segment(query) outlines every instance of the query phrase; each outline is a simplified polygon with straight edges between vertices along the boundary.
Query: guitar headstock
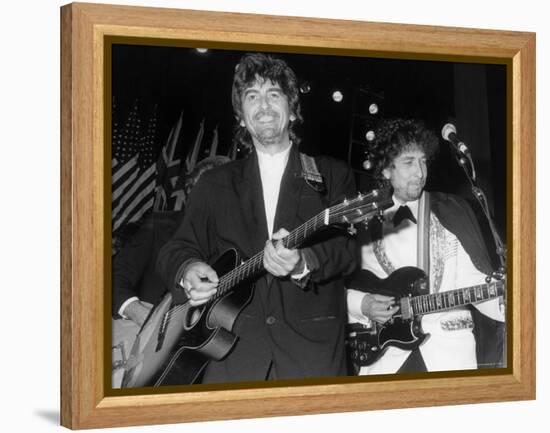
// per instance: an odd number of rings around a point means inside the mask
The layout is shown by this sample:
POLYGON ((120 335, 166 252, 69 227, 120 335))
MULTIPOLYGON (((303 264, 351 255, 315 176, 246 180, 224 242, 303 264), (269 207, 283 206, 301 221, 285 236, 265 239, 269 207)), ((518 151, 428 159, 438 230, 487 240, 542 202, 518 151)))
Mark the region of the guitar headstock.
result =
POLYGON ((346 199, 342 202, 328 209, 328 224, 334 224, 353 225, 361 222, 368 223, 373 217, 381 216, 383 211, 393 205, 393 201, 388 187, 383 189, 374 189, 368 193, 360 193, 355 197, 351 199, 346 199))

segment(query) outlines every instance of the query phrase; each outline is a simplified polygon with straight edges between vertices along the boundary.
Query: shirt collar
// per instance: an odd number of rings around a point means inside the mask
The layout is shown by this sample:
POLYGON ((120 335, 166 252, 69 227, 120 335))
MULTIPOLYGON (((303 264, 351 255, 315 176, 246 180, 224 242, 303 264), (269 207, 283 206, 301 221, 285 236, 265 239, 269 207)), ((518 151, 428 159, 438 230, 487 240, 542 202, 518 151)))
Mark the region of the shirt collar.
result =
MULTIPOLYGON (((409 201, 405 203, 401 203, 394 194, 392 198, 393 199, 394 205, 387 210, 388 215, 389 214, 393 214, 398 210, 400 206, 405 205, 409 207, 411 211, 413 216, 417 219, 418 219, 418 210, 420 198, 416 200, 412 201, 409 201)), ((421 193, 424 194, 424 192, 421 193)))
POLYGON ((270 168, 274 168, 277 166, 285 166, 289 158, 290 151, 292 147, 292 145, 286 149, 280 152, 276 153, 272 155, 266 152, 263 152, 256 149, 256 151, 260 167, 270 168))

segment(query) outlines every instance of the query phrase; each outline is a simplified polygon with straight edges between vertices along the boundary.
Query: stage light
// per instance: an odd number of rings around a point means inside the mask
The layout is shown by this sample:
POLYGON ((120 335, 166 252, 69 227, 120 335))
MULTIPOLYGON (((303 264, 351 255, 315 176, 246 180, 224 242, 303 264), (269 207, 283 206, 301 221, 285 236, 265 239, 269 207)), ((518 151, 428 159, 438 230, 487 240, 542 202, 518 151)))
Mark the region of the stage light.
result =
POLYGON ((311 90, 310 84, 306 81, 301 84, 299 89, 302 94, 306 94, 310 92, 311 90))
POLYGON ((379 109, 377 104, 375 103, 371 103, 369 107, 369 113, 373 115, 378 113, 379 109))
POLYGON ((338 91, 334 91, 332 95, 332 98, 334 101, 339 103, 340 102, 343 100, 343 96, 342 92, 337 90, 338 91))
POLYGON ((365 136, 367 141, 371 142, 372 141, 375 139, 375 135, 374 131, 370 130, 365 134, 365 136))
POLYGON ((208 53, 208 49, 206 48, 196 48, 196 51, 202 54, 206 53, 207 51, 208 53))

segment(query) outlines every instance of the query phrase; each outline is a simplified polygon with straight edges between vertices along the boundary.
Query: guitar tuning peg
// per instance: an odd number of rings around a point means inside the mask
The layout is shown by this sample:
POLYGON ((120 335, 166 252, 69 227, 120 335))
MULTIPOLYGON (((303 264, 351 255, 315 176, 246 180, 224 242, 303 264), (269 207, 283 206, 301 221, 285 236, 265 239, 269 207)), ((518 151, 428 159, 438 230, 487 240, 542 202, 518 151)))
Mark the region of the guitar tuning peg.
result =
POLYGON ((351 224, 348 228, 348 233, 351 235, 356 235, 357 231, 357 230, 354 225, 355 224, 351 224))
POLYGON ((486 282, 488 283, 493 279, 499 281, 504 279, 505 277, 505 272, 503 268, 502 267, 492 273, 491 275, 486 277, 486 282))

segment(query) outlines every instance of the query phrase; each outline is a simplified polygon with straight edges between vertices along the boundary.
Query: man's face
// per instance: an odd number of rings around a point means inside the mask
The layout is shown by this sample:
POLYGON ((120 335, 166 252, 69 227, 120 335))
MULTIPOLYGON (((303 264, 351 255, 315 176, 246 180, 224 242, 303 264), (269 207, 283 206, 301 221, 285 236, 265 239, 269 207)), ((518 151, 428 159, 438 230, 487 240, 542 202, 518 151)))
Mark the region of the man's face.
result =
POLYGON ((420 148, 413 146, 405 150, 395 158, 390 167, 384 169, 382 173, 384 177, 390 181, 394 189, 394 194, 396 198, 402 202, 414 201, 420 197, 426 182, 427 174, 427 159, 425 153, 420 148))
POLYGON ((283 92, 280 86, 271 82, 270 80, 264 81, 258 78, 253 85, 244 91, 242 97, 242 104, 243 122, 253 139, 255 146, 261 145, 266 147, 271 145, 275 145, 287 142, 289 137, 288 130, 290 111, 287 97, 283 92))

